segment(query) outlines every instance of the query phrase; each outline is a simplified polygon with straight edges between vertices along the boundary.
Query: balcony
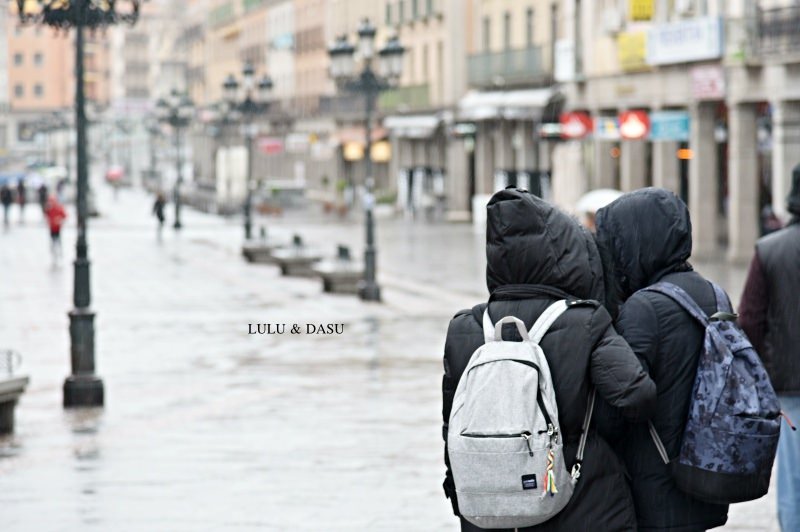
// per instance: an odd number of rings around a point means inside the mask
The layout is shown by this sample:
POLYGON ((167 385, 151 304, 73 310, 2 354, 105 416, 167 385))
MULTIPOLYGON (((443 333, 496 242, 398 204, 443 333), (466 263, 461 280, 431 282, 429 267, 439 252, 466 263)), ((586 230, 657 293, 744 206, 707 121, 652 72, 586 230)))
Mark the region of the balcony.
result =
POLYGON ((389 90, 381 94, 378 103, 380 109, 386 111, 403 111, 428 108, 430 105, 428 84, 417 85, 400 87, 389 90))
POLYGON ((468 82, 471 87, 481 88, 522 85, 533 85, 548 82, 552 76, 545 66, 541 47, 529 47, 521 49, 510 49, 498 52, 492 52, 473 54, 468 57, 468 82))
POLYGON ((757 56, 792 56, 786 59, 796 60, 800 53, 800 6, 792 6, 769 9, 759 9, 755 16, 752 40, 754 51, 757 56))

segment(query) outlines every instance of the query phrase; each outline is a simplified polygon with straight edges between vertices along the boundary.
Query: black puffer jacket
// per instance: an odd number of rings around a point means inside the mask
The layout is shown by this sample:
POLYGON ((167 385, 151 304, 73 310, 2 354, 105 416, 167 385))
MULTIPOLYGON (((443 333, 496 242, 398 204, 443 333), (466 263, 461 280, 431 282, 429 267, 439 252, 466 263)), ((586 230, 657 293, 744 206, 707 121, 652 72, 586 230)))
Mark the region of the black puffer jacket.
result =
MULTIPOLYGON (((679 198, 666 190, 649 188, 626 194, 597 213, 597 238, 606 272, 612 272, 605 285, 622 303, 616 323, 617 328, 647 368, 658 389, 658 404, 653 422, 671 458, 678 454, 704 336, 703 328, 672 300, 665 296, 651 292, 633 293, 659 281, 666 281, 680 286, 709 314, 716 311, 714 293, 710 284, 687 263, 691 253, 691 225, 687 208, 679 198)), ((632 478, 632 485, 640 531, 668 530, 672 532, 700 531, 723 525, 727 519, 727 505, 716 505, 697 501, 677 489, 666 465, 661 461, 644 423, 629 426, 621 452, 632 478)))
MULTIPOLYGON (((610 425, 608 402, 617 407, 631 420, 645 420, 651 415, 655 396, 655 387, 629 348, 613 328, 608 312, 596 302, 571 307, 552 326, 541 342, 553 377, 568 469, 574 463, 577 446, 591 383, 597 388, 599 405, 595 412, 579 481, 568 506, 552 520, 527 530, 572 531, 593 529, 606 532, 635 530, 635 518, 629 487, 624 476, 624 467, 607 440, 619 435, 623 427, 610 425)), ((602 268, 594 241, 576 222, 549 204, 524 191, 507 189, 494 195, 488 206, 487 246, 487 283, 492 295, 488 312, 494 322, 508 315, 517 316, 529 328, 550 304, 560 299, 602 298, 602 268)), ((460 378, 473 352, 484 342, 481 319, 486 303, 458 313, 450 323, 445 344, 443 390, 443 433, 445 440, 453 398, 460 378)), ((457 502, 454 484, 448 465, 444 489, 457 513, 457 502)), ((505 339, 520 339, 512 323, 503 333, 505 339)), ((478 530, 463 519, 462 530, 478 530)))

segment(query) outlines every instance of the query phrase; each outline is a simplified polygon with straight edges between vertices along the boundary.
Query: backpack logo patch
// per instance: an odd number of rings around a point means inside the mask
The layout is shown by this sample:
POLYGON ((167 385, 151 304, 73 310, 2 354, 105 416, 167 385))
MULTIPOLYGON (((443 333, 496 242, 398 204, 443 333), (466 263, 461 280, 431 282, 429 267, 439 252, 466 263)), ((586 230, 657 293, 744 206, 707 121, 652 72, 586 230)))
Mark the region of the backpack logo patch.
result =
POLYGON ((522 483, 522 490, 537 489, 537 482, 535 474, 530 474, 526 475, 522 475, 521 479, 522 483))

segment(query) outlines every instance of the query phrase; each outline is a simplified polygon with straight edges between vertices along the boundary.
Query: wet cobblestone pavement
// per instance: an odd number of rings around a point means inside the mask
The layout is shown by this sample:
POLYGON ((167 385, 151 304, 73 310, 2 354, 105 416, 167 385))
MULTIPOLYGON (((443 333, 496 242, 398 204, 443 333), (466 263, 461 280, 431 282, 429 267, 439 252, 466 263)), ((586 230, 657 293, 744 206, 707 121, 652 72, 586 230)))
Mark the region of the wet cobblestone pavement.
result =
MULTIPOLYGON (((448 319, 455 311, 484 299, 482 240, 466 226, 379 220, 379 257, 385 305, 364 304, 353 297, 324 295, 318 280, 281 278, 276 267, 246 264, 239 256, 242 230, 238 222, 185 210, 182 234, 165 227, 162 241, 158 243, 148 199, 138 191, 122 190, 116 203, 105 188, 97 187, 102 218, 92 220, 89 231, 98 369, 106 387, 107 405, 102 411, 63 411, 60 388, 68 371, 69 343, 66 312, 71 308, 74 213, 64 234, 65 261, 54 266, 48 254, 47 233, 38 211, 27 209, 28 223, 0 233, 0 346, 20 350, 31 385, 18 406, 16 434, 0 441, 0 531, 144 530, 329 530, 454 531, 458 527, 442 494, 440 408, 441 350, 448 319), (343 335, 248 335, 248 323, 344 323, 343 335)), ((354 256, 360 256, 362 229, 357 220, 333 224, 322 218, 301 221, 290 214, 279 220, 267 220, 272 234, 287 239, 296 231, 331 255, 337 242, 352 244, 354 256)), ((732 509, 728 530, 773 531, 774 496, 732 509)), ((700 269, 709 268, 738 297, 744 272, 711 262, 700 269)))

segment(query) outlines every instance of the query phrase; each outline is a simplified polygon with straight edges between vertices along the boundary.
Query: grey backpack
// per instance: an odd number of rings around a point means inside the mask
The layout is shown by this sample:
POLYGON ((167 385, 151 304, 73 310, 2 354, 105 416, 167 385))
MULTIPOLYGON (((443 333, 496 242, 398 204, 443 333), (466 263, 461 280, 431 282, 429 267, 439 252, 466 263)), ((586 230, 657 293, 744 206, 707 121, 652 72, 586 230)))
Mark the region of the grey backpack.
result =
POLYGON ((563 444, 554 389, 548 364, 539 343, 552 324, 569 307, 564 299, 548 307, 528 332, 520 319, 508 315, 493 325, 487 311, 483 315, 485 343, 474 352, 462 375, 455 393, 448 429, 448 453, 455 484, 461 517, 482 528, 512 528, 533 526, 546 521, 562 510, 570 500, 578 478, 594 403, 594 390, 590 394, 575 463, 571 471, 567 470, 563 454, 563 444), (503 341, 501 334, 503 324, 512 322, 516 324, 523 342, 503 341))

